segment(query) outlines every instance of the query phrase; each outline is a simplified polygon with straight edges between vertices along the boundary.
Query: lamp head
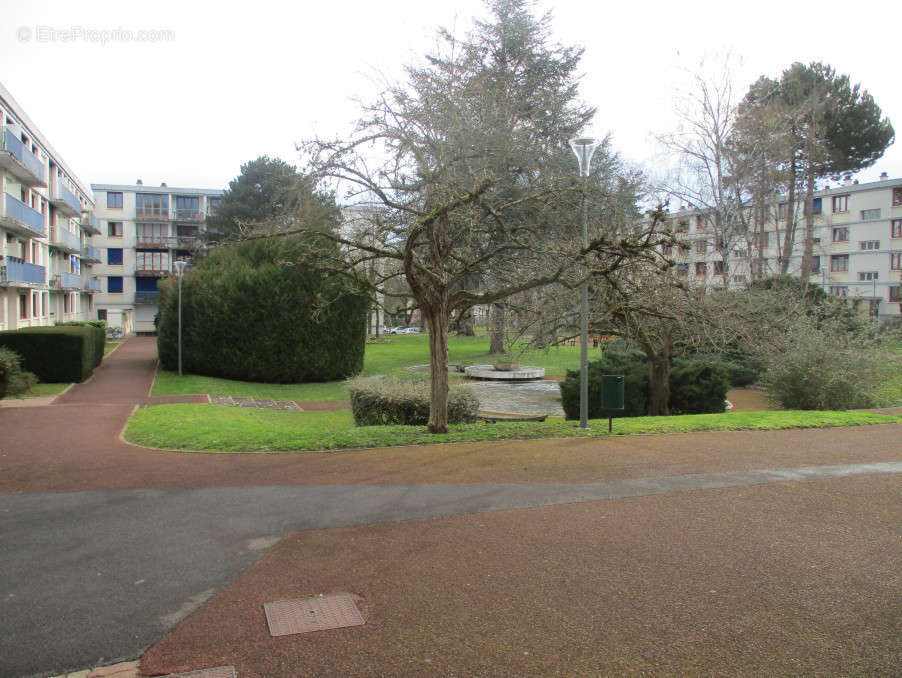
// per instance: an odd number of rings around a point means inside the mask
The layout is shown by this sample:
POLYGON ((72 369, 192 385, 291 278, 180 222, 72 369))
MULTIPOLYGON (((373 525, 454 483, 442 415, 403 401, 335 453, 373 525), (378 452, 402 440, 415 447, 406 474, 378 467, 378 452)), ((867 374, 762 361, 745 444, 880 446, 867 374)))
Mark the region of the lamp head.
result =
POLYGON ((592 156, 599 145, 595 138, 587 136, 580 136, 570 140, 570 145, 579 162, 579 174, 584 177, 588 177, 590 173, 590 165, 592 156))

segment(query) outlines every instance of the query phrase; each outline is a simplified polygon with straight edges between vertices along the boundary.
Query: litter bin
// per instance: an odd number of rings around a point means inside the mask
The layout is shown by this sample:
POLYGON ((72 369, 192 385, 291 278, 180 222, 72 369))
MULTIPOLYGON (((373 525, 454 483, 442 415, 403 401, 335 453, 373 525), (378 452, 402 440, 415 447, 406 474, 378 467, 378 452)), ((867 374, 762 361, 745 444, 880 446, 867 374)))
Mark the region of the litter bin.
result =
POLYGON ((602 411, 607 411, 609 415, 609 432, 612 431, 613 410, 621 410, 625 409, 624 385, 624 375, 602 375, 601 388, 601 407, 602 411))

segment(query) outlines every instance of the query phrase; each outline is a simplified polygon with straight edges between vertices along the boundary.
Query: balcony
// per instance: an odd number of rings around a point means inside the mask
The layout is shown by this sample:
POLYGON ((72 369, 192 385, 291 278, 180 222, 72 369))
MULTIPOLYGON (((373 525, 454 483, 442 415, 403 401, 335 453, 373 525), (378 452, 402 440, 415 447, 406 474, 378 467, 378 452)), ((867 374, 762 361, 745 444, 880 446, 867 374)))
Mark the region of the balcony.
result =
POLYGON ((27 238, 44 237, 46 233, 45 220, 44 215, 7 193, 4 197, 2 214, 0 214, 0 226, 27 238))
POLYGON ((136 266, 135 275, 137 276, 154 277, 161 277, 170 275, 170 270, 159 265, 143 263, 139 261, 136 266))
POLYGON ((60 226, 52 226, 50 232, 50 245, 70 253, 80 253, 82 249, 79 236, 71 232, 60 226))
POLYGON ((94 277, 84 279, 83 283, 83 287, 84 291, 92 293, 96 293, 101 291, 101 284, 99 278, 94 277))
POLYGON ((138 234, 136 240, 136 248, 141 249, 168 249, 175 246, 175 238, 168 236, 154 236, 152 237, 138 234))
POLYGON ((81 257, 83 261, 91 263, 100 263, 102 260, 99 249, 90 245, 86 245, 81 250, 81 257))
POLYGON ((80 219, 80 225, 85 232, 92 235, 96 235, 100 234, 100 230, 96 223, 96 219, 93 213, 87 212, 82 212, 80 219))
POLYGON ((45 267, 25 262, 15 257, 8 256, 0 260, 0 284, 13 286, 24 285, 41 285, 45 284, 46 276, 46 271, 45 267))
POLYGON ((80 275, 71 273, 64 273, 57 273, 50 281, 50 287, 55 289, 66 290, 78 290, 82 289, 82 283, 80 275))
POLYGON ((146 208, 146 207, 136 211, 136 220, 143 221, 154 221, 152 222, 168 221, 170 217, 168 208, 146 208))
POLYGON ((79 217, 82 211, 82 207, 78 199, 72 191, 68 189, 61 177, 57 176, 52 182, 50 201, 60 212, 69 217, 79 217))
POLYGON ((158 303, 160 295, 158 289, 153 291, 135 291, 135 304, 154 304, 158 303))
POLYGON ((173 215, 173 219, 182 222, 190 222, 197 223, 205 220, 205 214, 200 208, 175 208, 173 215))
POLYGON ((12 129, 4 126, 0 128, 0 165, 12 174, 24 185, 46 187, 46 170, 42 161, 28 150, 12 129))

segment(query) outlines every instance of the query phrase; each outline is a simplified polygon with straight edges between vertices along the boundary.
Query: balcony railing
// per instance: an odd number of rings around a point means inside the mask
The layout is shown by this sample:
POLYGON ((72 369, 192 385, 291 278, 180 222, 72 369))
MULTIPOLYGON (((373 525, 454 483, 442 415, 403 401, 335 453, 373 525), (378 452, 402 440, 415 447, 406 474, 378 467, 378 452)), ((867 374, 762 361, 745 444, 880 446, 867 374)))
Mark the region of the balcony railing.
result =
POLYGON ((194 236, 161 236, 149 237, 138 234, 136 241, 136 247, 139 249, 194 249, 198 244, 198 239, 194 236))
POLYGON ((28 150, 12 129, 4 126, 0 130, 0 148, 8 153, 4 154, 2 165, 24 183, 31 186, 46 186, 46 171, 43 162, 36 156, 28 150))
POLYGON ((205 213, 199 208, 176 208, 174 211, 173 218, 178 221, 197 222, 202 222, 205 218, 205 213))
POLYGON ((165 221, 170 219, 169 208, 151 208, 143 207, 136 211, 136 219, 142 220, 165 221))
POLYGON ((95 215, 89 212, 82 212, 80 219, 80 226, 86 231, 92 234, 99 234, 100 230, 97 225, 95 215))
POLYGON ((160 294, 158 290, 151 291, 135 291, 135 303, 157 303, 159 300, 160 294))
POLYGON ((45 267, 25 262, 15 257, 8 256, 0 260, 3 264, 0 267, 0 283, 19 283, 39 285, 44 285, 46 278, 46 271, 45 267))
POLYGON ((81 253, 82 259, 86 261, 98 263, 102 261, 99 249, 90 245, 87 245, 82 248, 81 253))
POLYGON ((60 226, 55 226, 51 228, 51 235, 50 240, 51 244, 55 246, 70 252, 78 252, 82 249, 79 236, 71 232, 60 226))
POLYGON ((57 289, 77 290, 82 288, 82 284, 81 277, 77 274, 63 272, 55 275, 50 282, 50 286, 57 289))
POLYGON ((64 183, 62 178, 57 176, 53 182, 50 200, 57 208, 68 216, 79 216, 82 210, 82 206, 75 195, 64 183))
POLYGON ((0 219, 5 227, 29 238, 42 237, 46 234, 45 216, 6 192, 3 203, 3 213, 0 219))
POLYGON ((139 262, 136 266, 135 275, 140 276, 159 277, 169 275, 170 271, 168 267, 163 267, 162 265, 144 264, 139 262))
POLYGON ((84 279, 83 290, 90 292, 101 292, 101 284, 99 278, 93 277, 95 278, 90 278, 84 279))

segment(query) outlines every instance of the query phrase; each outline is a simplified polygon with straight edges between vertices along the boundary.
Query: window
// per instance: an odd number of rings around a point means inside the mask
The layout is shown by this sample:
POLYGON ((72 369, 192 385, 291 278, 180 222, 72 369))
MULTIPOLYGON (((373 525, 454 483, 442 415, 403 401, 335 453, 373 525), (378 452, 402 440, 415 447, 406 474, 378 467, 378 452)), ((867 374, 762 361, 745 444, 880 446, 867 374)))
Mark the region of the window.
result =
POLYGON ((788 204, 787 202, 783 202, 778 204, 778 219, 785 220, 787 216, 788 204))
POLYGON ((123 237, 123 226, 122 222, 108 222, 108 237, 123 237))
POLYGON ((696 218, 696 230, 701 231, 705 229, 705 218, 701 215, 696 215, 695 220, 696 218))
POLYGON ((849 227, 842 227, 840 228, 834 228, 832 231, 832 236, 833 242, 845 242, 849 240, 849 227))
POLYGON ((70 313, 71 306, 70 305, 70 296, 68 293, 63 295, 63 310, 64 314, 70 313))
MULTIPOLYGON (((812 203, 812 215, 818 215, 822 213, 822 198, 813 198, 812 203)), ((806 201, 803 211, 806 216, 808 212, 807 209, 807 203, 806 201)))
POLYGON ((874 209, 861 210, 861 221, 875 220, 879 220, 881 217, 881 210, 878 208, 874 209))
POLYGON ((833 255, 831 258, 831 272, 848 272, 849 255, 833 255))
POLYGON ((19 294, 19 319, 28 319, 28 303, 27 294, 19 294))
POLYGON ((677 225, 677 232, 688 232, 689 228, 689 223, 688 219, 679 219, 677 225))
POLYGON ((221 204, 221 198, 208 198, 208 213, 213 216, 221 204))
POLYGON ((695 246, 695 250, 697 254, 702 254, 702 255, 706 254, 707 250, 707 241, 696 241, 695 246))
POLYGON ((149 245, 163 246, 167 243, 168 233, 168 225, 160 223, 143 223, 136 225, 136 233, 138 246, 149 245))
POLYGON ((715 275, 724 275, 725 271, 724 261, 714 261, 713 264, 714 271, 713 271, 715 275))
POLYGON ((902 253, 890 253, 890 266, 891 270, 902 270, 902 253))
POLYGON ((770 232, 763 232, 759 233, 754 233, 754 241, 757 248, 762 249, 767 249, 770 245, 769 241, 770 237, 770 232))
POLYGON ((108 276, 107 281, 108 282, 107 289, 108 293, 123 293, 123 276, 108 276))
POLYGON ((820 273, 820 256, 812 256, 812 273, 820 273))
POLYGON ((199 197, 181 196, 176 196, 176 209, 180 211, 184 210, 190 212, 195 212, 199 211, 199 197))
POLYGON ((741 284, 746 282, 746 277, 743 275, 733 275, 732 279, 734 283, 741 284))
POLYGON ((123 248, 107 248, 108 260, 108 265, 123 265, 123 248))
POLYGON ((878 272, 858 272, 858 281, 874 281, 878 280, 878 272))
POLYGON ((136 251, 136 270, 141 271, 147 271, 162 272, 169 271, 169 253, 164 251, 136 251))
POLYGON ((168 218, 169 206, 169 196, 164 194, 136 194, 136 216, 155 216, 168 218))
POLYGON ((686 277, 688 274, 688 263, 682 263, 677 265, 677 275, 681 277, 686 277))
POLYGON ((834 196, 832 199, 832 213, 843 213, 848 212, 849 195, 843 195, 839 196, 834 196))
POLYGON ((902 219, 894 219, 891 223, 891 238, 898 238, 902 237, 902 219))
POLYGON ((107 208, 120 209, 123 207, 123 192, 107 192, 107 208))
POLYGON ((880 249, 880 241, 876 240, 872 240, 868 241, 860 241, 860 250, 876 250, 880 249))
POLYGON ((106 322, 108 318, 107 315, 107 309, 98 309, 97 312, 97 319, 106 322))
POLYGON ((902 206, 902 187, 894 188, 892 194, 892 206, 902 206))
POLYGON ((699 276, 705 276, 707 272, 707 267, 706 262, 695 262, 695 274, 699 276))
POLYGON ((843 298, 847 297, 847 287, 843 286, 829 286, 829 294, 833 296, 839 297, 843 297, 843 298))
POLYGON ((889 301, 897 302, 902 300, 902 286, 896 285, 889 287, 889 301))

